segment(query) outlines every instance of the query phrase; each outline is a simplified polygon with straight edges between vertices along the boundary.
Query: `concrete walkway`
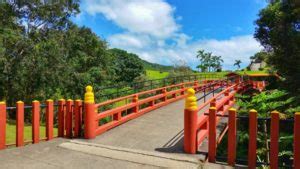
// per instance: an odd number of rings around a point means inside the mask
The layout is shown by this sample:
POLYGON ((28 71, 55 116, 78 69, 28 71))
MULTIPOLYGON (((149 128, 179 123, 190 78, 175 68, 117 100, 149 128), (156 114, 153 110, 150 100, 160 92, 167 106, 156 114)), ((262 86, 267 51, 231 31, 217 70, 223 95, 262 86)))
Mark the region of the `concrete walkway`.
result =
MULTIPOLYGON (((0 151, 0 168, 41 168, 45 169, 58 168, 111 168, 227 168, 215 164, 201 163, 200 159, 205 159, 202 154, 190 155, 183 153, 183 122, 184 100, 180 100, 169 105, 153 111, 110 130, 103 134, 92 140, 77 139, 73 140, 58 138, 52 141, 40 143, 35 145, 29 145, 22 148, 13 148, 0 151)), ((204 102, 200 99, 199 104, 204 102)))

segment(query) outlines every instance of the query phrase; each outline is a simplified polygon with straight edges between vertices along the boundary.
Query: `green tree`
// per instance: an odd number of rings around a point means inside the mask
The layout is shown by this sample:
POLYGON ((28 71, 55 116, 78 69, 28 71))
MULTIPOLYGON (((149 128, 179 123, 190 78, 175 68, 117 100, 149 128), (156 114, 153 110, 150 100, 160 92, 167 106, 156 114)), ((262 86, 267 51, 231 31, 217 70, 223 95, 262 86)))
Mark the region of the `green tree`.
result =
POLYGON ((278 71, 279 74, 285 78, 285 88, 292 92, 292 93, 299 94, 300 84, 300 44, 300 34, 299 30, 297 30, 295 25, 299 24, 300 18, 300 7, 295 6, 290 0, 286 1, 280 1, 278 0, 273 3, 269 4, 266 8, 260 11, 259 16, 256 22, 257 27, 255 33, 255 38, 264 46, 267 51, 272 53, 272 55, 268 56, 268 61, 271 66, 278 71))
POLYGON ((203 72, 203 71, 207 71, 209 72, 213 70, 214 71, 218 70, 216 69, 221 69, 222 65, 220 64, 223 63, 223 58, 222 60, 221 56, 215 56, 210 52, 208 52, 208 53, 203 50, 199 50, 198 52, 197 50, 197 55, 196 57, 200 60, 201 64, 196 67, 199 69, 203 72))
POLYGON ((113 58, 112 62, 114 63, 113 66, 114 72, 115 70, 116 81, 119 82, 123 81, 129 83, 134 81, 134 79, 144 74, 145 74, 145 72, 142 61, 141 60, 137 55, 131 53, 127 53, 126 51, 119 49, 114 48, 116 49, 111 49, 108 51, 112 54, 113 58))
POLYGON ((267 60, 271 54, 272 53, 264 52, 266 51, 261 51, 254 54, 254 55, 250 57, 251 62, 258 62, 267 61, 267 60))
POLYGON ((238 70, 239 70, 241 66, 239 65, 242 63, 241 60, 235 60, 234 66, 237 66, 238 70))

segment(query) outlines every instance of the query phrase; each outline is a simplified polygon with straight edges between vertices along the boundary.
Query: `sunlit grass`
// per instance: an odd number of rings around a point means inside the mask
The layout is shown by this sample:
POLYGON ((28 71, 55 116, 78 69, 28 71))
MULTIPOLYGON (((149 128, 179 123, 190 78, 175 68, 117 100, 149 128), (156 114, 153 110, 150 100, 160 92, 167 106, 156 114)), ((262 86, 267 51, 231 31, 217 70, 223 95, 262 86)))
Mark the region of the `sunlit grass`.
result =
POLYGON ((169 74, 169 72, 163 72, 152 70, 146 70, 146 75, 149 80, 156 79, 162 79, 168 76, 169 74))
MULTIPOLYGON (((11 124, 7 123, 6 128, 6 142, 7 144, 11 144, 16 142, 16 126, 15 124, 11 124)), ((25 141, 29 141, 32 140, 32 126, 30 125, 25 125, 24 128, 24 139, 25 141)), ((46 136, 46 127, 44 126, 40 126, 40 139, 45 138, 46 136)), ((54 136, 57 136, 57 128, 54 128, 53 132, 54 136)))

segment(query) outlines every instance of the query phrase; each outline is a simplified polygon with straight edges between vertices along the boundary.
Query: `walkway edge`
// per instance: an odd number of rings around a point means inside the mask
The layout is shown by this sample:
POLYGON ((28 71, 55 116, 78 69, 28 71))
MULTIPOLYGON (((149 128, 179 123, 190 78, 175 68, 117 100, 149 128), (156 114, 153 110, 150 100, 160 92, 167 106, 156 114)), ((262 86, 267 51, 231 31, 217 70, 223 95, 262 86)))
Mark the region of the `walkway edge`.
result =
POLYGON ((83 141, 72 140, 72 141, 60 144, 59 147, 87 154, 104 157, 114 159, 131 162, 135 163, 148 165, 160 167, 175 168, 199 168, 201 165, 200 161, 194 158, 183 157, 179 157, 175 155, 156 152, 151 152, 139 150, 130 149, 97 144, 82 142, 83 141))

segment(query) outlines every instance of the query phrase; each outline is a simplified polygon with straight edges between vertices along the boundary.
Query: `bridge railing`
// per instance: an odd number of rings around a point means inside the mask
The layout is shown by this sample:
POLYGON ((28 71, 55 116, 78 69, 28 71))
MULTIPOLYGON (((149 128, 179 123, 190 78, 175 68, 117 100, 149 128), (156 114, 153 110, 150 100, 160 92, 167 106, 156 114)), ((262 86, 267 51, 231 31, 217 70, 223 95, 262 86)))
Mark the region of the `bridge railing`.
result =
MULTIPOLYGON (((264 118, 259 118, 257 110, 250 110, 248 116, 237 116, 237 110, 233 108, 230 109, 228 115, 216 114, 214 112, 214 107, 210 107, 209 122, 213 121, 217 118, 228 118, 228 127, 227 156, 227 163, 231 166, 235 166, 237 159, 236 154, 237 156, 237 120, 242 120, 240 119, 248 120, 249 131, 248 132, 249 136, 248 149, 248 158, 242 161, 247 162, 248 168, 256 168, 257 166, 264 165, 270 166, 270 168, 300 168, 300 113, 295 113, 293 119, 280 119, 279 112, 275 111, 271 112, 270 117, 264 118), (293 165, 285 165, 279 164, 279 144, 280 126, 280 122, 285 122, 294 123, 293 140, 293 165), (257 130, 259 121, 270 121, 270 133, 269 135, 270 139, 269 152, 269 157, 270 163, 262 163, 257 161, 257 146, 258 132, 257 130)), ((217 157, 215 153, 217 148, 213 138, 216 138, 215 132, 215 128, 209 128, 209 132, 212 133, 209 137, 209 145, 208 158, 209 162, 215 162, 217 157)), ((238 160, 241 161, 241 159, 238 160)))
MULTIPOLYGON (((249 81, 245 82, 231 83, 226 83, 225 89, 202 104, 198 108, 197 103, 198 99, 196 98, 194 89, 190 89, 187 91, 187 95, 184 113, 184 150, 186 153, 195 154, 197 151, 198 146, 202 143, 205 138, 210 137, 210 133, 209 133, 208 129, 218 124, 220 118, 216 118, 211 124, 208 118, 210 118, 205 114, 210 113, 209 111, 204 109, 207 107, 214 107, 214 113, 219 113, 223 115, 233 106, 235 101, 234 97, 237 92, 242 92, 251 86, 252 83, 249 81), (200 112, 204 110, 206 112, 200 112), (202 113, 199 116, 199 112, 202 113)), ((216 143, 223 138, 221 136, 218 140, 214 140, 216 143)))
POLYGON ((104 86, 95 88, 95 91, 97 91, 98 95, 100 101, 103 101, 117 98, 140 92, 154 89, 172 85, 186 82, 190 82, 198 80, 198 81, 213 80, 224 78, 224 76, 223 75, 213 74, 196 74, 192 75, 188 75, 180 76, 168 77, 161 79, 155 79, 142 81, 138 81, 130 83, 114 84, 104 86))
POLYGON ((94 101, 85 103, 85 113, 86 115, 84 124, 85 126, 85 138, 93 138, 97 135, 101 134, 106 131, 114 127, 126 122, 130 120, 138 117, 148 112, 183 98, 185 97, 185 92, 187 88, 193 87, 196 91, 203 90, 205 86, 210 86, 213 88, 209 89, 205 88, 205 90, 211 90, 221 82, 212 80, 208 81, 201 81, 199 85, 199 81, 186 82, 167 86, 159 88, 141 92, 130 95, 107 101, 100 103, 95 104, 94 101), (112 106, 116 103, 122 103, 116 107, 112 106))
POLYGON ((82 114, 82 101, 80 100, 72 101, 74 100, 66 100, 62 99, 55 103, 54 101, 49 99, 43 105, 38 101, 33 101, 31 105, 25 105, 24 102, 20 101, 17 102, 15 107, 7 107, 6 102, 0 102, 0 150, 5 148, 9 146, 13 146, 20 147, 26 144, 36 144, 42 141, 47 141, 51 140, 56 137, 65 137, 70 138, 75 137, 79 137, 81 132, 82 114), (15 113, 16 118, 15 127, 16 125, 15 136, 16 140, 12 143, 7 143, 6 138, 7 134, 12 135, 14 133, 6 133, 7 123, 7 112, 15 113), (32 138, 25 140, 24 129, 27 124, 25 124, 25 113, 31 113, 31 125, 32 129, 31 132, 32 138), (40 137, 40 130, 42 115, 46 116, 45 117, 45 138, 40 137), (58 135, 54 136, 54 131, 57 127, 58 135))

